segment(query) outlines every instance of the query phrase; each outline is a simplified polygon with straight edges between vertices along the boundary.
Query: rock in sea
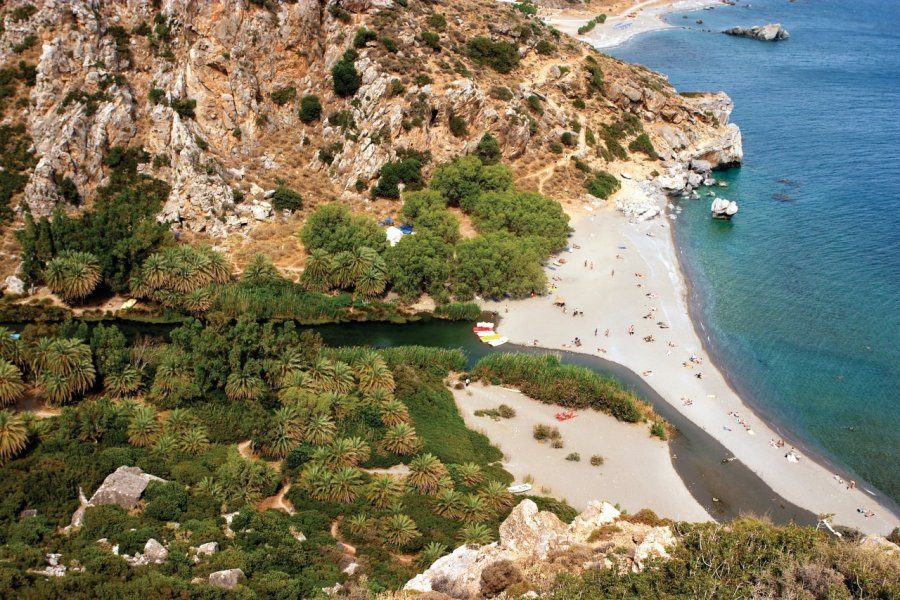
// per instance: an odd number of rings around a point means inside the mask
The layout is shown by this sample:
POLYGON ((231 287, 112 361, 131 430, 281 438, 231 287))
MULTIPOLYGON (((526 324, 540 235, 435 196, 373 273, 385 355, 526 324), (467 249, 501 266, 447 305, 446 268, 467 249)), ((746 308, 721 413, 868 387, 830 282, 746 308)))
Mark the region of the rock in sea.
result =
POLYGON ((774 24, 769 24, 762 26, 755 26, 747 28, 738 26, 724 31, 725 34, 740 37, 745 37, 762 41, 779 41, 789 39, 789 34, 779 23, 774 24))

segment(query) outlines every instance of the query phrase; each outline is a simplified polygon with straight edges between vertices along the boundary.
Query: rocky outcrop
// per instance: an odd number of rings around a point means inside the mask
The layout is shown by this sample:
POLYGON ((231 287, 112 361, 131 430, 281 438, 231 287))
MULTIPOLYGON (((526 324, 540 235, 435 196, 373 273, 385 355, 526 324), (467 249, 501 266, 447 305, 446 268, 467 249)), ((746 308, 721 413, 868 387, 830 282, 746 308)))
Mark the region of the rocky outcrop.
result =
POLYGON ((711 214, 713 218, 718 219, 730 220, 738 211, 738 206, 736 202, 723 198, 716 198, 712 201, 711 208, 711 214))
POLYGON ((722 31, 727 35, 750 38, 762 41, 777 41, 786 40, 790 37, 789 34, 779 23, 774 24, 769 24, 762 26, 754 26, 746 28, 738 26, 722 31))
POLYGON ((138 467, 121 466, 107 477, 89 500, 85 500, 81 493, 81 505, 73 515, 70 527, 79 527, 82 523, 85 510, 90 507, 113 504, 128 510, 135 508, 150 481, 165 481, 160 478, 144 472, 138 467))
MULTIPOLYGON (((408 582, 403 589, 421 592, 439 592, 458 600, 474 600, 495 595, 522 578, 527 579, 531 568, 540 563, 542 581, 553 581, 548 571, 573 571, 571 564, 581 564, 575 571, 614 567, 641 571, 649 558, 668 558, 667 549, 676 542, 669 526, 655 527, 623 520, 619 511, 606 502, 594 502, 569 525, 565 525, 552 513, 539 511, 532 500, 524 500, 517 505, 499 528, 500 540, 482 547, 461 546, 433 563, 427 570, 408 582), (617 557, 615 565, 610 559, 586 560, 576 557, 596 555, 617 557)), ((530 587, 541 585, 534 581, 528 581, 530 587)))

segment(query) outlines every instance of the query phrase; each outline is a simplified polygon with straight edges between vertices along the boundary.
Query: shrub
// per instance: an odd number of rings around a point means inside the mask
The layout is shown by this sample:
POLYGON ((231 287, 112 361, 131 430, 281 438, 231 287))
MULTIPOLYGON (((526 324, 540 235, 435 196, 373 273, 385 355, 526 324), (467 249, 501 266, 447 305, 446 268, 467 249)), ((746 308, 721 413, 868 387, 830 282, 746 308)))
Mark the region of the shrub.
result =
POLYGON ((398 151, 398 160, 385 163, 382 167, 379 174, 379 180, 372 192, 375 197, 396 198, 400 196, 399 184, 403 183, 408 190, 420 190, 423 184, 421 170, 429 159, 428 155, 412 151, 398 151))
POLYGON ((503 418, 508 419, 515 417, 516 413, 515 409, 505 404, 501 404, 498 408, 498 412, 499 416, 503 418))
POLYGON ((533 427, 533 438, 539 441, 543 441, 549 439, 551 434, 551 427, 547 425, 542 424, 538 424, 533 427))
POLYGON ((284 185, 278 185, 272 198, 273 207, 277 210, 286 210, 293 212, 302 207, 302 198, 300 194, 292 189, 284 185))
POLYGON ((468 135, 467 125, 464 119, 456 115, 452 114, 449 117, 449 127, 452 134, 457 137, 464 137, 468 135))
POLYGON ((664 423, 660 421, 655 421, 651 426, 650 431, 651 435, 657 437, 661 440, 667 441, 668 437, 664 423))
POLYGON ((388 91, 391 97, 397 96, 402 94, 407 90, 403 84, 400 79, 395 78, 391 80, 388 91))
POLYGON ((170 107, 183 117, 193 119, 195 116, 195 110, 197 103, 195 99, 187 98, 173 98, 170 103, 170 107))
POLYGON ((470 321, 477 320, 481 314, 481 307, 475 303, 462 303, 454 302, 436 306, 433 312, 434 316, 447 320, 462 321, 470 321))
POLYGON ((531 110, 535 112, 540 115, 544 115, 544 111, 539 97, 535 95, 531 95, 526 98, 526 102, 531 110))
POLYGON ((165 90, 158 88, 151 88, 148 95, 149 99, 152 103, 157 105, 161 103, 165 98, 165 90))
POLYGON ((601 199, 606 199, 620 188, 621 184, 616 177, 605 171, 597 171, 592 178, 585 182, 585 187, 590 194, 601 199))
POLYGON ((440 43, 440 36, 433 32, 423 30, 421 33, 421 38, 426 45, 435 51, 440 51, 441 46, 440 43))
POLYGON ((357 30, 352 43, 355 48, 364 48, 368 42, 376 39, 377 33, 364 27, 362 27, 357 30))
POLYGON ((560 141, 565 145, 570 147, 574 147, 577 143, 577 136, 573 132, 568 131, 561 133, 560 141))
POLYGON ((593 466, 601 466, 604 464, 605 460, 603 456, 599 455, 592 455, 590 459, 590 464, 593 466))
POLYGON ((585 69, 588 74, 588 87, 589 91, 594 91, 602 95, 605 89, 603 75, 601 67, 594 61, 588 60, 585 65, 585 69))
POLYGON ((553 153, 557 154, 561 154, 563 151, 563 147, 560 143, 556 142, 552 142, 549 146, 549 150, 553 153))
POLYGON ((512 43, 503 41, 495 42, 489 38, 480 36, 472 39, 467 43, 467 53, 470 59, 483 66, 487 66, 501 73, 508 73, 518 65, 520 60, 516 46, 512 43))
POLYGON ((536 15, 538 10, 537 6, 529 0, 518 3, 514 3, 513 6, 515 9, 527 15, 536 15))
POLYGON ((500 594, 513 585, 525 580, 520 570, 510 560, 500 560, 490 564, 483 569, 481 574, 480 587, 481 594, 487 598, 492 598, 500 594))
POLYGON ((561 449, 564 447, 564 443, 561 437, 559 438, 555 438, 551 440, 551 448, 557 449, 561 449))
POLYGON ((385 35, 380 38, 382 44, 389 53, 394 53, 398 52, 398 47, 396 42, 391 38, 385 35))
POLYGON ((308 124, 318 120, 321 116, 323 107, 318 97, 314 95, 305 95, 301 100, 301 105, 299 113, 299 118, 303 123, 308 124))
POLYGON ((497 139, 487 131, 482 137, 477 146, 475 152, 481 161, 483 165, 487 166, 499 163, 502 157, 502 150, 497 139))
POLYGON ((586 104, 583 99, 579 98, 576 98, 572 103, 574 108, 580 109, 584 109, 586 108, 586 104))
POLYGON ((279 106, 282 106, 293 100, 296 96, 296 88, 292 86, 277 88, 270 95, 274 103, 279 106))
POLYGON ((655 150, 649 137, 646 133, 642 133, 629 144, 628 149, 634 152, 641 152, 653 159, 657 159, 660 157, 655 150))
POLYGON ((38 37, 32 34, 28 34, 30 35, 25 36, 21 42, 12 46, 13 52, 19 54, 24 52, 28 50, 36 45, 38 41, 38 37))
POLYGON ((329 12, 332 17, 344 23, 349 23, 352 21, 352 17, 349 12, 335 4, 329 7, 329 12))
POLYGON ((580 462, 581 458, 579 453, 575 452, 572 452, 566 456, 566 460, 568 461, 575 462, 580 462))
POLYGON ((513 93, 509 88, 501 86, 493 86, 489 91, 489 96, 493 99, 504 101, 510 101, 513 97, 513 93))
POLYGON ((447 23, 446 19, 444 15, 439 13, 432 13, 427 19, 428 25, 438 31, 444 31, 446 27, 447 23))
POLYGON ((341 60, 333 67, 331 72, 333 80, 333 90, 338 96, 345 97, 353 96, 358 90, 362 82, 361 76, 355 68, 355 61, 359 54, 354 49, 348 49, 344 54, 341 60))
POLYGON ((557 46, 554 44, 546 40, 540 40, 535 47, 538 54, 545 55, 549 55, 554 54, 557 50, 557 46))

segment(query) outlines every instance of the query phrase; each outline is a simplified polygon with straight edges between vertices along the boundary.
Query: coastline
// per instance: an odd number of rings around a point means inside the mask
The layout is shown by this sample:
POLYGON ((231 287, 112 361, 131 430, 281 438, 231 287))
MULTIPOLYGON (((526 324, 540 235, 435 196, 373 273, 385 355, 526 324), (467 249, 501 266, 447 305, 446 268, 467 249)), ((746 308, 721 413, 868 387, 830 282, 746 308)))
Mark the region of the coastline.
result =
POLYGON ((548 9, 540 13, 542 18, 549 24, 579 40, 583 41, 600 50, 621 45, 638 35, 650 32, 677 27, 666 22, 662 19, 671 12, 701 10, 708 6, 726 6, 722 0, 646 0, 631 5, 614 15, 609 15, 605 23, 599 24, 591 31, 583 35, 578 35, 578 28, 594 17, 595 13, 588 13, 583 10, 561 9, 548 9), (629 19, 630 14, 636 15, 629 19))
POLYGON ((770 442, 784 436, 739 395, 708 354, 690 309, 688 290, 669 224, 658 220, 634 224, 612 210, 613 199, 603 208, 573 215, 574 235, 571 242, 582 247, 562 256, 569 262, 547 273, 562 277, 557 290, 548 296, 501 303, 484 302, 484 307, 504 315, 501 330, 514 343, 529 346, 537 338, 539 347, 589 354, 613 361, 641 375, 673 410, 678 412, 714 438, 782 498, 813 513, 835 513, 834 523, 854 527, 864 532, 885 534, 896 526, 897 512, 888 499, 872 498, 859 488, 847 489, 824 458, 796 446, 800 462, 789 462, 785 456, 791 447, 773 448, 770 442), (556 294, 566 297, 568 305, 566 314, 551 304, 556 294), (691 353, 701 356, 702 366, 687 362, 691 353), (572 346, 571 341, 578 335, 585 343, 580 349, 572 346), (571 317, 574 308, 585 310, 585 317, 571 317), (641 339, 648 334, 660 339, 648 344, 641 339), (594 269, 585 269, 583 260, 593 261, 594 269), (629 324, 635 325, 636 335, 627 335, 629 324), (664 330, 656 325, 658 319, 670 325, 664 330), (867 519, 859 509, 876 513, 867 519), (642 313, 654 315, 649 320, 641 319, 642 313), (596 339, 592 334, 596 327, 600 332, 596 339), (609 339, 602 334, 609 327, 609 339), (703 379, 694 377, 700 371, 703 379))

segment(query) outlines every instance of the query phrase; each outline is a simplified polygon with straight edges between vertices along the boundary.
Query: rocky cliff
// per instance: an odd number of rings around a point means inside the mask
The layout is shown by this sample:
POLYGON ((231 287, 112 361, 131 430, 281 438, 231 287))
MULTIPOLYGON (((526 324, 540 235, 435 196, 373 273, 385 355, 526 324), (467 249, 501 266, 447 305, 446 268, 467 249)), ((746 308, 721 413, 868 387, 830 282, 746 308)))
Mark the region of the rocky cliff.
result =
POLYGON ((432 165, 473 149, 485 131, 495 135, 522 188, 533 188, 566 202, 585 195, 575 159, 593 168, 613 170, 615 163, 634 162, 651 171, 684 173, 692 159, 703 159, 713 167, 741 162, 741 132, 727 120, 733 106, 725 94, 678 95, 659 74, 599 54, 509 6, 486 0, 439 2, 376 0, 207 0, 43 0, 30 2, 8 1, 0 41, 0 64, 35 64, 35 84, 19 93, 28 100, 5 108, 3 123, 24 123, 35 149, 36 163, 25 188, 12 202, 43 216, 60 204, 70 211, 80 210, 71 188, 89 206, 93 190, 107 178, 103 160, 113 146, 142 146, 152 158, 140 168, 172 186, 160 218, 221 243, 230 232, 246 232, 290 217, 274 212, 268 198, 280 182, 302 193, 306 209, 336 197, 360 210, 369 209, 370 189, 383 165, 405 148, 430 153, 432 165), (350 97, 334 93, 332 71, 347 49, 355 46, 360 88, 350 97), (515 48, 508 65, 492 65, 492 58, 471 48, 476 37, 515 48), (323 105, 320 118, 300 119, 301 98, 314 94, 323 105), (654 150, 642 153, 623 148, 642 131, 648 135, 654 150), (623 134, 621 152, 603 138, 623 134))

